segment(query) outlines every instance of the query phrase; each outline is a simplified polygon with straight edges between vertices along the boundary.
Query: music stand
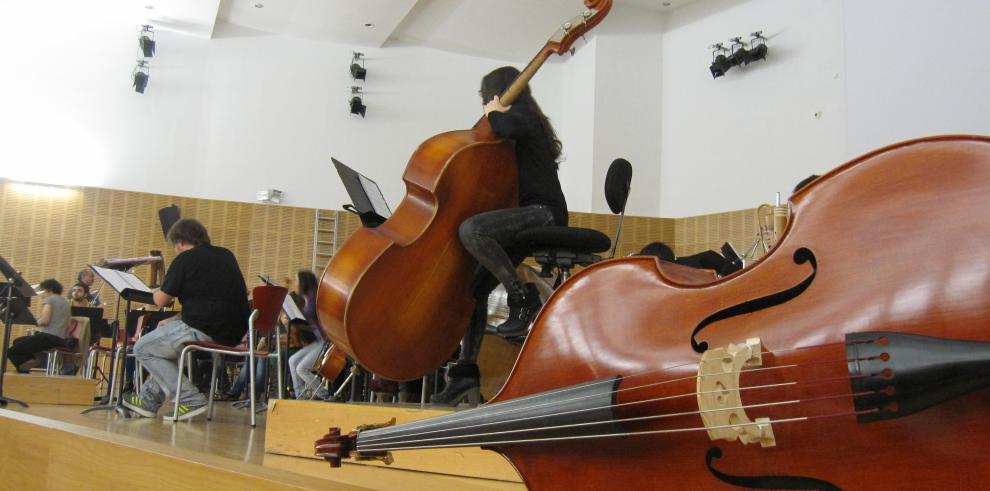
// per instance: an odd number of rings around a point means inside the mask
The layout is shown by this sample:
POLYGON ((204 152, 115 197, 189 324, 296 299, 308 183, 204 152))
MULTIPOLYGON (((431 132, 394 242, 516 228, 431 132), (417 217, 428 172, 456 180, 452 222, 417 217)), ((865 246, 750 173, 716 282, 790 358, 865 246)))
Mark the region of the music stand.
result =
MULTIPOLYGON (((131 302, 154 304, 152 290, 134 275, 130 273, 97 266, 89 265, 90 268, 126 302, 125 312, 131 312, 131 302)), ((127 376, 120 378, 115 367, 121 362, 117 358, 116 333, 114 333, 111 346, 112 360, 111 379, 109 387, 109 399, 106 404, 102 404, 85 409, 81 414, 86 414, 92 411, 101 410, 115 410, 125 417, 129 417, 129 412, 122 404, 122 392, 118 396, 116 402, 112 401, 115 386, 120 385, 119 390, 123 390, 122 380, 127 376)), ((125 324, 121 353, 126 361, 129 337, 125 324)))
POLYGON ((376 182, 359 173, 331 156, 332 161, 345 188, 353 204, 343 205, 344 209, 358 215, 365 227, 373 228, 384 223, 391 214, 388 204, 376 182))
POLYGON ((7 261, 0 257, 0 272, 6 280, 5 287, 6 294, 3 298, 3 304, 0 308, 4 322, 4 340, 0 357, 0 407, 4 407, 10 402, 14 402, 27 409, 27 404, 18 400, 3 396, 3 384, 6 368, 8 351, 13 324, 22 324, 36 326, 37 322, 27 307, 31 304, 29 298, 37 294, 34 290, 7 261))

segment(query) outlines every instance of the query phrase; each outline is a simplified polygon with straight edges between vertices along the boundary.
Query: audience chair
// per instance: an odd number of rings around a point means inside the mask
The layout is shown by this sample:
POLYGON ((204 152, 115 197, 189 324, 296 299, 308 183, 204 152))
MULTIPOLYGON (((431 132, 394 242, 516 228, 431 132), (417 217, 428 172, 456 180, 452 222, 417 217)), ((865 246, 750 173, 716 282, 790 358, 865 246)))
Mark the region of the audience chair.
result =
MULTIPOLYGON (((289 291, 283 287, 266 285, 255 287, 252 291, 252 300, 253 308, 248 321, 248 347, 227 346, 218 343, 194 341, 185 343, 178 360, 179 372, 174 400, 174 415, 179 413, 179 400, 177 394, 181 393, 182 375, 181 367, 185 364, 191 372, 192 351, 205 351, 213 354, 214 358, 208 401, 207 419, 212 419, 218 369, 221 365, 219 357, 223 355, 246 358, 246 367, 249 371, 250 423, 252 427, 256 427, 256 404, 255 361, 257 357, 272 357, 272 352, 256 350, 256 334, 265 336, 276 329, 283 301, 289 291)), ((278 336, 275 336, 277 345, 274 354, 278 367, 282 367, 281 356, 281 344, 278 336)), ((282 394, 282 386, 277 389, 282 394)))
POLYGON ((614 242, 605 234, 597 230, 585 228, 558 226, 539 227, 521 231, 516 237, 516 243, 530 251, 533 258, 542 267, 541 276, 546 277, 556 276, 554 289, 569 277, 574 266, 586 266, 603 259, 599 254, 612 248, 610 257, 614 257, 621 232, 625 209, 630 189, 632 170, 631 164, 627 160, 619 158, 613 161, 608 170, 605 185, 605 198, 612 213, 620 215, 619 223, 614 242))

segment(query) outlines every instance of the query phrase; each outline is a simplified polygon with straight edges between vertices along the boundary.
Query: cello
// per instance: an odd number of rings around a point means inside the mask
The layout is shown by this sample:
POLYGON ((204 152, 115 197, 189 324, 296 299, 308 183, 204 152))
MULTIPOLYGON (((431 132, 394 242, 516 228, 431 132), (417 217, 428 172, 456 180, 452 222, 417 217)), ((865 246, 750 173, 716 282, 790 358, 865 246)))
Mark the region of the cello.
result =
POLYGON ((630 257, 601 262, 584 269, 559 288, 543 307, 502 391, 486 406, 398 426, 374 425, 342 435, 336 427, 316 444, 317 453, 338 466, 341 458, 390 459, 393 452, 423 448, 478 446, 499 452, 513 464, 530 489, 740 489, 957 489, 990 479, 986 456, 990 448, 990 390, 990 224, 984 216, 990 205, 990 136, 941 136, 903 142, 873 152, 836 168, 791 197, 789 220, 773 249, 753 266, 706 284, 686 284, 669 275, 652 257, 630 257))
MULTIPOLYGON (((517 175, 514 144, 496 137, 484 115, 471 130, 446 132, 426 140, 412 155, 403 176, 407 192, 392 216, 376 228, 360 227, 331 259, 321 278, 317 296, 319 318, 328 339, 368 370, 387 379, 399 381, 415 379, 435 369, 447 360, 463 337, 474 302, 470 286, 478 264, 460 243, 456 230, 465 219, 483 212, 517 205, 517 175)), ((560 28, 501 96, 503 105, 511 105, 550 55, 567 53, 576 39, 601 22, 611 8, 611 0, 585 0, 586 10, 560 28)))

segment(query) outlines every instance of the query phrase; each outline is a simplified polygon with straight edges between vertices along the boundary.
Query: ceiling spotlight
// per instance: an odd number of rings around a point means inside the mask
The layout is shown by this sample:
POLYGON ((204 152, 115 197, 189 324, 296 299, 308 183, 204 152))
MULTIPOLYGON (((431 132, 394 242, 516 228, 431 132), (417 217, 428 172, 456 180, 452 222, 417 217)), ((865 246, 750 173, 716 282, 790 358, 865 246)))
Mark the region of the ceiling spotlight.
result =
POLYGON ((138 60, 137 64, 132 72, 132 82, 135 92, 144 93, 150 77, 150 68, 145 60, 138 60))
POLYGON ((733 44, 727 49, 721 42, 711 46, 713 59, 709 69, 714 79, 724 76, 727 71, 733 67, 740 66, 745 66, 757 60, 765 60, 768 52, 768 48, 765 43, 765 39, 762 35, 762 30, 750 34, 752 38, 748 43, 743 41, 741 37, 735 37, 728 40, 733 44))
POLYGON ((151 25, 142 25, 142 29, 139 38, 139 46, 144 57, 147 58, 153 57, 155 52, 155 34, 151 25))
POLYGON ((352 61, 350 67, 350 71, 351 75, 354 80, 365 80, 367 72, 364 66, 364 57, 363 53, 357 52, 353 52, 352 61))
POLYGON ((713 78, 718 78, 725 75, 726 70, 727 71, 733 66, 726 55, 728 51, 721 42, 711 45, 713 60, 710 66, 710 70, 713 78))
POLYGON ((362 93, 361 87, 355 86, 351 87, 352 96, 349 101, 350 111, 350 115, 365 117, 367 106, 363 104, 362 98, 360 97, 361 91, 362 93))

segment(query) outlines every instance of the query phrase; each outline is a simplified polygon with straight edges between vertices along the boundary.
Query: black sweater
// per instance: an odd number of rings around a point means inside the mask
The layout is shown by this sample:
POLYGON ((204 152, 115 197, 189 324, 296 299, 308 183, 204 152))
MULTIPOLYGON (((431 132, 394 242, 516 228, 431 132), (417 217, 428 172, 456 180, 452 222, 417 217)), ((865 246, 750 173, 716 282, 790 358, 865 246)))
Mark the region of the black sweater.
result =
POLYGON ((492 129, 497 136, 515 141, 518 170, 519 207, 538 204, 549 206, 554 216, 556 226, 566 226, 568 222, 567 207, 557 173, 557 164, 553 157, 553 143, 546 134, 536 113, 523 104, 513 104, 508 112, 491 111, 488 116, 492 129))

